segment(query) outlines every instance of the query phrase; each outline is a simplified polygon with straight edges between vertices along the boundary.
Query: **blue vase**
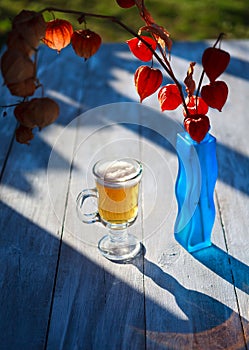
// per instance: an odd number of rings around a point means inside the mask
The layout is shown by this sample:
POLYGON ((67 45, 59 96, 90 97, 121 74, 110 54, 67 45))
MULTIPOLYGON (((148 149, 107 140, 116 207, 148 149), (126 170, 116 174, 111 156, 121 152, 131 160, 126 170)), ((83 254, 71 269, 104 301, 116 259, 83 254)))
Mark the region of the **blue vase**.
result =
POLYGON ((186 131, 177 135, 176 149, 177 151, 179 166, 175 189, 176 196, 178 207, 178 212, 174 228, 175 238, 188 252, 193 252, 207 247, 211 245, 211 235, 215 217, 214 191, 217 178, 216 141, 216 140, 209 132, 200 143, 194 141, 186 131))

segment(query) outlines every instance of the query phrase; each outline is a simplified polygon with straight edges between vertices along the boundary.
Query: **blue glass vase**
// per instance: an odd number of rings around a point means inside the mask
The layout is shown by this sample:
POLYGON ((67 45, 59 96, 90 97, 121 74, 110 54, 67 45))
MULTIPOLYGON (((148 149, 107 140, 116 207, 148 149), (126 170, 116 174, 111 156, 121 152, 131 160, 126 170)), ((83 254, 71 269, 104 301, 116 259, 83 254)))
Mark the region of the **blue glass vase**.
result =
POLYGON ((188 252, 193 252, 207 247, 211 245, 211 235, 215 217, 214 191, 217 178, 216 140, 212 135, 208 133, 203 140, 199 143, 193 140, 187 132, 177 134, 176 147, 179 165, 175 189, 176 196, 178 207, 178 212, 174 228, 175 238, 188 252))

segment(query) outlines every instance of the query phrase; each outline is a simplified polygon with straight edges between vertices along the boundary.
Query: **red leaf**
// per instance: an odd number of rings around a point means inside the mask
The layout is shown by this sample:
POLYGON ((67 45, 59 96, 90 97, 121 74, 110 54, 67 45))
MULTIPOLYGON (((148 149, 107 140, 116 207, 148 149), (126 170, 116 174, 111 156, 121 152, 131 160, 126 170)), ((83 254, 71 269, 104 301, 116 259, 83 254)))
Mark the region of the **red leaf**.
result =
POLYGON ((141 102, 147 97, 153 94, 160 86, 162 84, 163 76, 160 70, 158 69, 151 68, 147 66, 140 66, 136 71, 134 77, 135 85, 138 93, 140 97, 140 102, 141 102))
POLYGON ((198 143, 202 141, 209 130, 210 126, 209 119, 206 115, 201 114, 197 114, 192 116, 185 119, 184 122, 184 126, 186 130, 189 134, 193 140, 197 141, 198 143))
POLYGON ((158 94, 158 98, 161 108, 162 111, 169 110, 173 110, 177 108, 182 102, 181 94, 180 93, 178 87, 174 84, 169 84, 165 86, 164 86, 160 89, 158 94))
MULTIPOLYGON (((142 41, 135 37, 127 41, 127 43, 131 52, 139 59, 142 61, 146 62, 151 60, 153 55, 153 53, 142 41)), ((157 43, 152 38, 145 36, 141 36, 152 48, 154 50, 156 49, 157 43)))
POLYGON ((205 72, 211 82, 213 82, 224 72, 228 65, 230 60, 230 56, 229 53, 223 50, 217 48, 211 47, 205 50, 202 57, 202 64, 205 72))
POLYGON ((201 90, 201 95, 203 99, 207 104, 210 107, 218 109, 221 113, 221 111, 227 99, 228 95, 228 88, 225 82, 221 81, 214 81, 216 82, 212 82, 208 85, 203 86, 201 90))

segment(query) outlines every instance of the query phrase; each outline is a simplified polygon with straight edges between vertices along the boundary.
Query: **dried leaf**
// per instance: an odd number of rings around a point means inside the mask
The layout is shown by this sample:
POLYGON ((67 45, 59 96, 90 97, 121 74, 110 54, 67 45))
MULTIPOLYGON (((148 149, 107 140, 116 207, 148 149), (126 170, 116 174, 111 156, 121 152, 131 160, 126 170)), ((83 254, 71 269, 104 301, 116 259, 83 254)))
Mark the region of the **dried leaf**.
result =
POLYGON ((186 90, 189 97, 193 95, 195 90, 196 85, 194 79, 193 80, 194 67, 196 63, 195 62, 191 62, 189 66, 189 67, 186 78, 185 77, 184 83, 186 86, 186 90))
POLYGON ((164 49, 166 48, 169 52, 171 51, 172 43, 172 42, 169 36, 170 35, 168 31, 163 27, 156 24, 157 23, 153 23, 150 25, 144 26, 140 28, 139 32, 145 31, 149 32, 154 35, 159 45, 164 49))

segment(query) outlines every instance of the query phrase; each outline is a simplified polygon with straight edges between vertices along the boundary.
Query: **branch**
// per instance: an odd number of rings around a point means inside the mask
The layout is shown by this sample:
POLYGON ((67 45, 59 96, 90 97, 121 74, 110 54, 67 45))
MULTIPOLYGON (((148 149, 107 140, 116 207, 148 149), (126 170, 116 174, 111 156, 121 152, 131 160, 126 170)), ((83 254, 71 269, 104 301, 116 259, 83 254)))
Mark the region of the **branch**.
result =
POLYGON ((179 90, 180 94, 182 98, 183 106, 188 116, 188 110, 186 105, 184 96, 181 85, 175 76, 168 62, 169 68, 167 65, 154 49, 151 46, 151 45, 146 42, 141 35, 137 33, 132 29, 125 24, 116 17, 107 15, 95 14, 96 13, 83 12, 75 10, 68 10, 52 7, 47 7, 40 11, 40 13, 47 12, 45 11, 52 12, 59 12, 73 14, 79 16, 78 19, 79 23, 82 23, 84 21, 85 17, 90 17, 104 19, 108 20, 115 23, 131 34, 132 36, 136 37, 147 46, 150 51, 151 51, 158 62, 169 76, 174 82, 177 86, 179 90))

